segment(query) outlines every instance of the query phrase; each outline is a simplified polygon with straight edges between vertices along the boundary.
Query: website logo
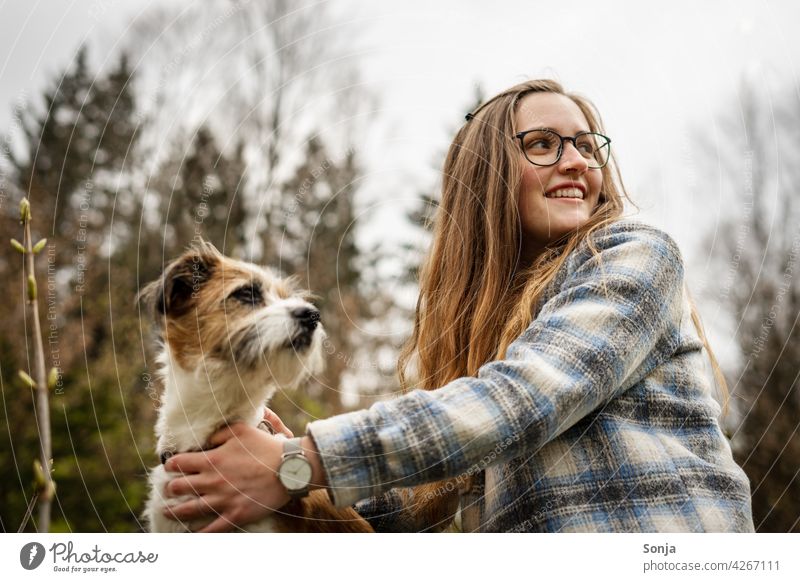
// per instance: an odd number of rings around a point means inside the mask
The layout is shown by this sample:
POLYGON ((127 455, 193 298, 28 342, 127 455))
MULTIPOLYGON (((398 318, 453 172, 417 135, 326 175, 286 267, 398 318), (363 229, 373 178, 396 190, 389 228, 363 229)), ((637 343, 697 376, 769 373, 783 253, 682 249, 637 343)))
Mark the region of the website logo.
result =
POLYGON ((27 570, 33 570, 40 566, 45 557, 45 549, 42 544, 35 542, 30 542, 23 546, 20 552, 20 562, 23 568, 27 570))

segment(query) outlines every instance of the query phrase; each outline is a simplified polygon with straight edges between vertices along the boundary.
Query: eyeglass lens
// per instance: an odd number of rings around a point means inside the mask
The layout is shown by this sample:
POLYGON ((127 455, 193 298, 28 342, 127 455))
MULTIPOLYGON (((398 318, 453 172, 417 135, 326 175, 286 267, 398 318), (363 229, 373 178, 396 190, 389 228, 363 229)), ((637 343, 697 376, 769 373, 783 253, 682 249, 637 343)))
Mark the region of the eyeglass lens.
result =
MULTIPOLYGON (((522 147, 527 159, 534 164, 545 166, 555 164, 558 160, 563 150, 562 141, 572 141, 572 138, 563 138, 557 133, 547 130, 535 130, 525 133, 522 139, 522 147)), ((608 139, 604 136, 594 133, 585 133, 574 138, 574 144, 579 153, 588 161, 590 168, 598 168, 604 166, 607 162, 610 149, 608 139)))

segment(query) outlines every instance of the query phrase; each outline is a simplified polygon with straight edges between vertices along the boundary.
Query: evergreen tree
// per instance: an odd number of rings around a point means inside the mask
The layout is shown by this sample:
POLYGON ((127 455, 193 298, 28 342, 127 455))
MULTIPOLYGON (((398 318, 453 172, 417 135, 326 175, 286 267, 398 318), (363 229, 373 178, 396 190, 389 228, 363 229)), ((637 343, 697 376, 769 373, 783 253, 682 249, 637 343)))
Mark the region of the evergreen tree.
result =
MULTIPOLYGON (((321 142, 308 143, 308 157, 290 178, 295 148, 307 128, 340 107, 351 117, 357 108, 356 77, 328 76, 329 68, 307 66, 322 53, 314 50, 274 51, 270 35, 300 36, 323 21, 319 10, 286 18, 267 18, 273 8, 283 14, 291 11, 288 4, 260 3, 236 9, 241 18, 221 18, 214 34, 176 61, 167 50, 168 67, 180 62, 187 78, 198 79, 213 51, 224 49, 229 65, 218 80, 230 99, 224 113, 212 119, 215 129, 235 119, 239 140, 229 146, 205 125, 186 138, 186 123, 178 118, 169 156, 159 161, 157 144, 165 138, 166 127, 142 119, 170 119, 185 113, 185 101, 173 90, 181 84, 160 81, 155 100, 136 100, 130 61, 123 55, 108 72, 92 72, 86 48, 81 50, 71 65, 44 92, 44 105, 26 112, 23 139, 8 160, 16 195, 27 194, 37 215, 34 238, 48 237, 47 258, 38 263, 42 279, 41 312, 52 318, 53 343, 45 348, 63 371, 61 386, 52 400, 56 493, 53 515, 53 529, 79 531, 136 531, 145 493, 145 473, 155 463, 153 429, 160 386, 156 383, 150 327, 133 303, 138 288, 159 276, 165 265, 198 236, 210 240, 229 256, 250 258, 246 229, 256 223, 255 208, 266 214, 253 254, 265 264, 301 276, 304 285, 322 295, 323 319, 334 347, 328 374, 302 393, 302 406, 280 411, 294 429, 303 427, 291 417, 325 417, 343 409, 339 391, 357 352, 372 349, 354 330, 376 312, 364 278, 365 262, 354 241, 354 184, 358 166, 355 151, 327 166, 328 152, 321 142), (238 44, 251 15, 263 15, 271 25, 257 28, 264 42, 249 42, 245 51, 228 51, 227 41, 238 44), (340 82, 346 86, 323 105, 307 90, 309 77, 291 71, 320 70, 313 85, 340 82), (285 210, 310 175, 309 195, 292 212, 285 210), (275 85, 263 85, 263 76, 281 70, 275 85), (253 76, 241 75, 239 66, 257 64, 253 76), (303 123, 285 124, 300 109, 304 110, 303 123), (230 78, 254 81, 240 87, 230 78)), ((0 468, 13 478, 0 481, 0 528, 15 531, 24 512, 36 438, 30 418, 34 403, 14 378, 15 370, 26 367, 25 325, 18 301, 0 303, 0 314, 9 333, 0 334, 0 369, 3 392, 0 432, 11 437, 0 448, 0 468)), ((21 263, 9 246, 0 249, 0 272, 7 297, 22 297, 21 263)), ((186 38, 197 39, 199 19, 181 19, 186 38)), ((5 212, 0 218, 11 234, 18 224, 5 212)), ((314 34, 315 42, 332 50, 333 44, 314 34)), ((153 33, 161 38, 160 19, 154 19, 153 33)), ((339 124, 346 135, 353 127, 339 124)))
POLYGON ((244 144, 239 141, 231 155, 225 155, 219 148, 212 131, 204 124, 197 131, 188 148, 184 144, 184 140, 178 139, 173 145, 171 156, 164 162, 155 179, 155 192, 151 193, 158 197, 168 235, 164 241, 165 257, 177 255, 194 240, 200 237, 211 242, 227 255, 243 257, 246 243, 245 232, 248 216, 243 186, 245 173, 244 144))
POLYGON ((121 170, 136 141, 136 125, 132 91, 130 86, 131 70, 126 56, 122 55, 114 69, 104 76, 91 74, 87 62, 87 50, 84 46, 78 52, 73 66, 52 84, 43 96, 44 106, 36 111, 29 111, 24 119, 25 140, 22 154, 18 155, 12 151, 9 159, 19 187, 48 221, 46 229, 44 224, 39 225, 45 236, 72 243, 59 246, 59 264, 67 264, 79 243, 99 244, 103 231, 88 232, 86 227, 97 227, 106 224, 106 213, 113 198, 113 176, 121 170), (92 240, 80 241, 84 234, 94 234, 92 240))
POLYGON ((294 402, 290 407, 277 400, 274 407, 293 418, 294 426, 303 426, 302 420, 339 413, 344 410, 341 395, 342 379, 349 367, 353 367, 358 339, 355 335, 360 321, 368 317, 367 302, 361 295, 361 273, 357 263, 358 249, 355 242, 354 205, 355 181, 359 171, 354 151, 350 149, 342 160, 333 159, 321 139, 311 138, 307 143, 303 158, 292 177, 283 186, 283 208, 270 220, 274 227, 264 234, 265 246, 276 260, 270 261, 287 274, 296 275, 305 287, 313 292, 328 336, 326 344, 326 370, 299 393, 285 396, 294 402))
MULTIPOLYGON (((44 93, 45 111, 27 113, 22 154, 10 158, 17 190, 31 198, 36 229, 49 240, 38 266, 40 310, 45 320, 45 350, 49 365, 58 366, 64 375, 51 401, 54 471, 57 488, 52 527, 56 531, 133 531, 138 529, 135 517, 144 495, 142 462, 130 444, 131 433, 143 425, 138 416, 148 416, 147 425, 152 426, 153 406, 141 384, 142 360, 135 357, 141 350, 133 298, 135 294, 135 262, 121 264, 118 258, 133 233, 126 225, 133 222, 137 208, 126 178, 135 157, 136 129, 130 67, 124 55, 108 74, 90 74, 86 49, 81 49, 73 66, 44 93)), ((4 322, 15 335, 3 335, 2 354, 3 397, 2 434, 10 435, 7 445, 0 447, 0 467, 18 478, 0 483, 0 520, 5 531, 16 531, 25 511, 37 436, 32 422, 33 402, 29 395, 10 397, 22 390, 11 375, 18 367, 25 369, 25 339, 30 333, 22 320, 20 268, 13 268, 3 282, 8 300, 2 306, 4 322)), ((11 265, 20 264, 5 245, 1 252, 11 265)))

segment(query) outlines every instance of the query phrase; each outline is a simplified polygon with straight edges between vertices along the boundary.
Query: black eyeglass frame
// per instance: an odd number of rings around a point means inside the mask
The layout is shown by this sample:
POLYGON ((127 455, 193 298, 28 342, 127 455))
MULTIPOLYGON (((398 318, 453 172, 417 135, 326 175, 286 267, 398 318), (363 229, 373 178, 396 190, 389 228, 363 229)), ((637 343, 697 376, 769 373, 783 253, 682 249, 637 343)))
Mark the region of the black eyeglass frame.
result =
POLYGON ((610 158, 611 139, 605 135, 595 132, 580 132, 573 137, 563 136, 552 130, 547 128, 536 128, 520 132, 514 135, 514 138, 519 139, 520 147, 527 161, 532 164, 541 167, 548 167, 556 164, 560 161, 564 148, 564 142, 568 141, 572 142, 574 148, 579 149, 576 140, 585 135, 593 135, 598 136, 606 140, 606 144, 601 147, 608 147, 608 155, 602 165, 594 167, 590 165, 590 169, 601 169, 607 165, 610 158), (560 139, 559 147, 555 161, 549 164, 542 164, 534 162, 529 158, 524 146, 524 138, 527 134, 535 132, 542 132, 542 131, 550 133, 556 136, 560 139))

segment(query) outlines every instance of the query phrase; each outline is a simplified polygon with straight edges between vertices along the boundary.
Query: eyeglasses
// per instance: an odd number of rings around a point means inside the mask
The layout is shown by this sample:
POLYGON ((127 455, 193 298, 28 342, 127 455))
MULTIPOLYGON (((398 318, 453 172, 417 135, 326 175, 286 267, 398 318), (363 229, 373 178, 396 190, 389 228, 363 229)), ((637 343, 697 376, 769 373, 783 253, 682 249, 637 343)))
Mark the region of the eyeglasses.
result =
POLYGON ((588 132, 582 132, 572 137, 566 137, 548 129, 533 129, 517 133, 514 137, 518 139, 526 159, 531 163, 538 166, 550 166, 556 164, 561 158, 564 148, 564 142, 569 141, 587 162, 589 168, 596 169, 602 168, 607 164, 610 154, 610 138, 598 133, 588 132))

